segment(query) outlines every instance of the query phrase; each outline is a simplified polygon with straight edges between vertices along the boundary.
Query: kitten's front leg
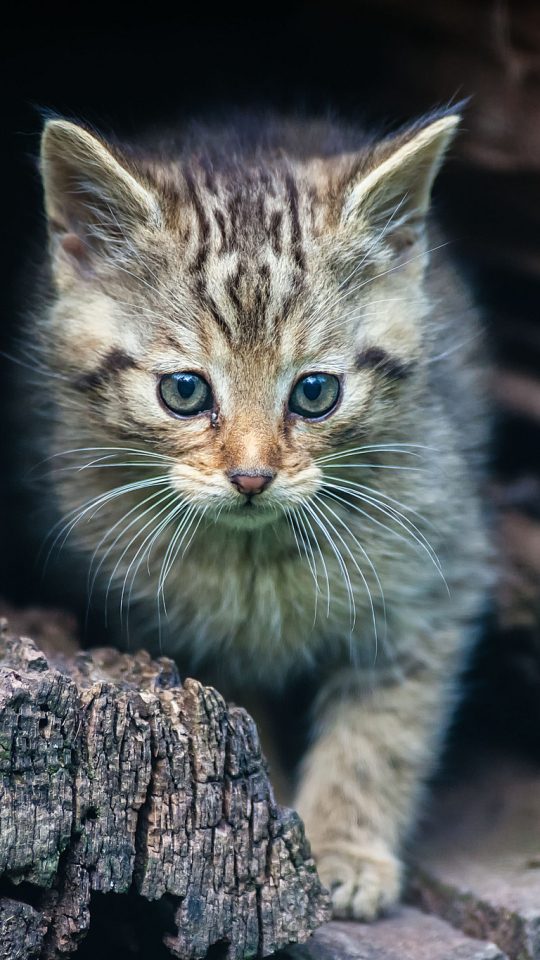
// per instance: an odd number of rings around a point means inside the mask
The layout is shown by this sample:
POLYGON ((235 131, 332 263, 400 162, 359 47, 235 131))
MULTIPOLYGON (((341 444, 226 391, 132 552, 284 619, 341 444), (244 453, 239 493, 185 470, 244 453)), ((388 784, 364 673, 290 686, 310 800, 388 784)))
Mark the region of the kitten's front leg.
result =
POLYGON ((423 781, 430 774, 447 718, 451 677, 424 668, 400 682, 334 701, 326 710, 321 723, 319 736, 305 757, 296 805, 305 825, 322 882, 331 892, 335 916, 370 920, 396 902, 400 895, 402 870, 399 858, 401 844, 415 820, 423 781))

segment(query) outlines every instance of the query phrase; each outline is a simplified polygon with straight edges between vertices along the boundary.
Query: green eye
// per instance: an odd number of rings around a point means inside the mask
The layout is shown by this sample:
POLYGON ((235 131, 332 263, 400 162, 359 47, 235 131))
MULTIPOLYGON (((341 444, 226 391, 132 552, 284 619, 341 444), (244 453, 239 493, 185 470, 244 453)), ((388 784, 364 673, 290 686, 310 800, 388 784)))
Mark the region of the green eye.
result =
POLYGON ((289 410, 305 418, 318 418, 324 416, 336 405, 339 395, 339 380, 336 376, 329 374, 318 373, 308 375, 297 382, 292 391, 289 401, 289 410))
POLYGON ((167 374, 162 377, 159 386, 160 395, 165 405, 177 415, 189 417, 211 408, 213 404, 213 398, 211 388, 204 378, 194 373, 186 372, 167 374))

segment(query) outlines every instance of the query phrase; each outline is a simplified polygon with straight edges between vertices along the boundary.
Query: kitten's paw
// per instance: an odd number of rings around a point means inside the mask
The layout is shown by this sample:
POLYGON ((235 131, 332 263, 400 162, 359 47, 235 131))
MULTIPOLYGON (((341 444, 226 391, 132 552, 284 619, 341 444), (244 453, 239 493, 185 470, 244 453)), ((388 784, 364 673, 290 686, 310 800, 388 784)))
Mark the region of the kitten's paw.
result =
POLYGON ((329 852, 317 859, 318 872, 322 883, 330 891, 334 918, 371 921, 394 905, 399 898, 401 887, 401 864, 390 852, 379 848, 372 851, 368 849, 362 854, 341 851, 333 853, 329 852))

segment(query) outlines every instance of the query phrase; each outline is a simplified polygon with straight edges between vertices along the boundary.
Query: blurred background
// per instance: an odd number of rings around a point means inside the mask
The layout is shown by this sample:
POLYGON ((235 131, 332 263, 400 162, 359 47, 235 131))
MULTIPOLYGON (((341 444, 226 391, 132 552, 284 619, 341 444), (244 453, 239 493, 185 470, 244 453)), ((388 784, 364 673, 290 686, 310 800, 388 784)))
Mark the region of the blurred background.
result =
MULTIPOLYGON (((537 0, 315 0, 303 3, 261 5, 246 12, 229 5, 219 13, 197 16, 186 5, 167 17, 152 3, 140 18, 117 11, 114 5, 79 8, 67 3, 18 6, 16 26, 4 36, 0 167, 2 225, 0 350, 8 351, 19 324, 17 311, 25 286, 25 266, 45 237, 36 159, 44 110, 93 123, 100 131, 127 137, 141 127, 222 107, 259 107, 332 113, 388 130, 433 108, 466 98, 463 131, 436 186, 435 205, 453 240, 452 249, 470 280, 485 321, 496 365, 492 386, 497 415, 488 492, 496 508, 496 536, 502 548, 501 579, 495 607, 485 626, 485 637, 466 679, 467 696, 455 726, 454 744, 473 739, 506 744, 514 750, 540 754, 540 6, 537 0)), ((0 597, 16 621, 23 607, 40 605, 46 599, 33 559, 26 555, 15 524, 18 493, 9 477, 9 443, 0 450, 0 597)), ((11 364, 0 357, 0 424, 9 412, 11 364)), ((34 636, 40 630, 40 619, 34 616, 34 636)))

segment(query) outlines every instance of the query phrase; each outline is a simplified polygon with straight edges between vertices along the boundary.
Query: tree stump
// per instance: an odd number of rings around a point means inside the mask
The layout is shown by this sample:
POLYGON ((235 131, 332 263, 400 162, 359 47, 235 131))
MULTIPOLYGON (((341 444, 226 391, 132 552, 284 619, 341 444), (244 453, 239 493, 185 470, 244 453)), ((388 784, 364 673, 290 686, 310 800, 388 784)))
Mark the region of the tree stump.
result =
POLYGON ((165 657, 153 662, 144 650, 133 656, 105 648, 47 659, 31 640, 10 635, 5 621, 0 621, 0 958, 8 960, 51 960, 72 955, 103 958, 105 940, 125 937, 114 956, 141 950, 126 943, 140 924, 150 956, 199 960, 217 943, 230 960, 267 955, 287 945, 305 941, 315 928, 330 918, 328 900, 319 878, 297 813, 275 804, 254 722, 243 709, 227 705, 217 691, 190 679, 181 684, 173 662, 165 657))

